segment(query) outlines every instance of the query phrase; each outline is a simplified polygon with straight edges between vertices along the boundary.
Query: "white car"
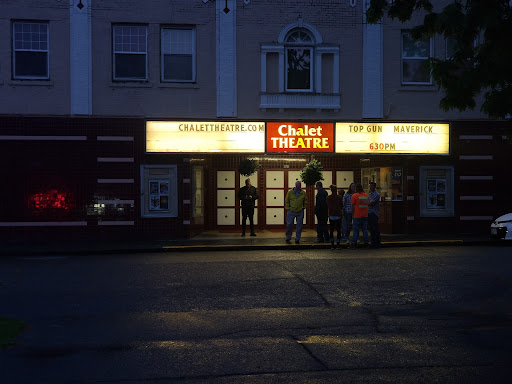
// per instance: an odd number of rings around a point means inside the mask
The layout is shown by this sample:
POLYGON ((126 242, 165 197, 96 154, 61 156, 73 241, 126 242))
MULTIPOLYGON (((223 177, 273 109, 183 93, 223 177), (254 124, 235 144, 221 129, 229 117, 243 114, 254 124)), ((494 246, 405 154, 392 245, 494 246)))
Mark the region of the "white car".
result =
POLYGON ((497 218, 491 225, 491 238, 499 239, 512 240, 512 212, 504 215, 497 218))

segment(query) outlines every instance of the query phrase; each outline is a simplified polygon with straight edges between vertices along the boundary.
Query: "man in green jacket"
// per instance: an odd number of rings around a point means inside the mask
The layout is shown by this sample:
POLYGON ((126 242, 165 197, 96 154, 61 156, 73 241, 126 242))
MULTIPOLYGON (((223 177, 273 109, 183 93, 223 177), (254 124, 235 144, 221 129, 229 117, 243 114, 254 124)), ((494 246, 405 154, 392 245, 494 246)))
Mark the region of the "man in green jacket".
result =
POLYGON ((305 191, 301 189, 301 182, 296 180, 295 186, 287 193, 285 201, 285 206, 287 210, 286 225, 286 243, 291 243, 291 238, 293 230, 294 220, 296 220, 296 229, 295 242, 297 245, 300 241, 302 231, 304 214, 304 210, 306 207, 307 199, 305 191))

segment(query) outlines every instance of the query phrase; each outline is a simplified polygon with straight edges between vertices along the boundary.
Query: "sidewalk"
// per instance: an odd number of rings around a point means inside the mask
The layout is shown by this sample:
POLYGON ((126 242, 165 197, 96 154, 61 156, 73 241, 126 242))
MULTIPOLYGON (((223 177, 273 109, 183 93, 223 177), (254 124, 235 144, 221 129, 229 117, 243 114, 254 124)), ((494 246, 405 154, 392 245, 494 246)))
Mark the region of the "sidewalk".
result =
MULTIPOLYGON (((303 230, 300 244, 295 244, 292 236, 292 244, 286 244, 284 231, 277 232, 266 230, 259 230, 256 237, 247 236, 242 238, 239 231, 206 231, 195 237, 189 239, 123 240, 80 240, 53 242, 45 242, 5 243, 0 246, 0 256, 48 256, 106 254, 147 253, 155 252, 222 251, 289 249, 330 249, 330 243, 316 243, 316 231, 312 229, 303 230)), ((407 234, 382 234, 382 248, 421 246, 512 245, 512 242, 492 241, 485 235, 477 236, 473 235, 407 234)))

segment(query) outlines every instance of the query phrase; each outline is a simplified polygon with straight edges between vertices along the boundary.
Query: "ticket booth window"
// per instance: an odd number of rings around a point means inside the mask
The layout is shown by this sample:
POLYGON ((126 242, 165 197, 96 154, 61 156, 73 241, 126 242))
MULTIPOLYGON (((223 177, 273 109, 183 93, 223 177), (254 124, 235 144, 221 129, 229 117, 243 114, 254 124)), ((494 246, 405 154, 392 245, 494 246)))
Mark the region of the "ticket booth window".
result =
POLYGON ((376 182, 376 188, 380 195, 383 201, 403 201, 403 188, 402 167, 382 167, 380 168, 362 168, 362 182, 363 188, 367 193, 369 190, 369 182, 376 182))

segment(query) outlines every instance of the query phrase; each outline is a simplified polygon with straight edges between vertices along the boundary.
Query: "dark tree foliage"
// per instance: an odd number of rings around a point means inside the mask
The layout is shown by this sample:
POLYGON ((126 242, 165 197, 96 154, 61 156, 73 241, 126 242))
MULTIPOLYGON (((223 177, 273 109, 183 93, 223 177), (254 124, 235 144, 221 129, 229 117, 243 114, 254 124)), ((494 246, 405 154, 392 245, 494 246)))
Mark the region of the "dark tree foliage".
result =
POLYGON ((421 12, 425 14, 423 23, 411 29, 411 34, 414 39, 419 40, 439 34, 454 41, 453 57, 447 59, 431 58, 429 64, 433 78, 440 89, 444 91, 444 96, 440 102, 440 108, 445 111, 455 109, 462 111, 476 108, 475 98, 483 93, 484 99, 480 110, 491 118, 504 118, 512 116, 512 0, 468 0, 462 1, 452 0, 443 2, 444 7, 436 12, 431 1, 425 0, 372 0, 366 15, 368 23, 376 23, 386 16, 392 19, 397 19, 402 22, 410 20, 414 12, 421 12))

